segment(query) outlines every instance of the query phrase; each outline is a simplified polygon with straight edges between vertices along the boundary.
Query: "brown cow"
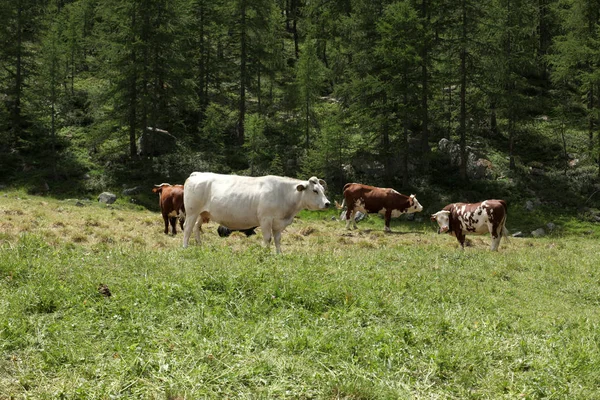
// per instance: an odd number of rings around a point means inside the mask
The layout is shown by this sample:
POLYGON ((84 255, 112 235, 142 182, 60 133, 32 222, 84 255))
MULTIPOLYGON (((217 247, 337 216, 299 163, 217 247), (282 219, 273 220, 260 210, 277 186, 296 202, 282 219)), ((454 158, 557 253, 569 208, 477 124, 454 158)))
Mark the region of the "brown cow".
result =
POLYGON ((391 231, 390 226, 390 221, 391 217, 398 217, 405 213, 413 213, 422 211, 423 208, 414 195, 407 196, 402 194, 391 188, 381 188, 355 183, 347 183, 343 189, 344 201, 339 208, 343 208, 345 202, 347 206, 346 217, 346 228, 350 230, 350 223, 352 220, 354 228, 358 228, 353 215, 358 211, 365 213, 379 213, 384 215, 385 221, 385 231, 391 231))
POLYGON ((431 220, 437 222, 439 226, 438 233, 448 233, 455 236, 464 249, 465 235, 470 234, 483 234, 490 232, 492 237, 491 246, 491 251, 497 251, 502 237, 505 237, 508 241, 508 232, 505 226, 507 215, 507 206, 505 200, 487 200, 477 203, 455 203, 447 205, 440 211, 431 215, 431 220))
POLYGON ((183 225, 185 218, 185 211, 183 199, 184 189, 183 185, 171 185, 167 183, 164 183, 157 185, 151 190, 155 193, 159 193, 159 203, 164 221, 165 225, 164 233, 168 235, 170 221, 173 235, 176 235, 176 219, 179 219, 181 229, 183 230, 183 225))

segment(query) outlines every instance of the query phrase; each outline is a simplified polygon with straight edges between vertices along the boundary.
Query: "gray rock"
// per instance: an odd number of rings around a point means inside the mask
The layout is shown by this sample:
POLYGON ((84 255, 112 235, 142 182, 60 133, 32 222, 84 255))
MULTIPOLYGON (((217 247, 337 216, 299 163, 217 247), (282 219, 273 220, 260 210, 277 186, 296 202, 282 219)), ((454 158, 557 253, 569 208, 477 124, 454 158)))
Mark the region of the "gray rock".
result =
POLYGON ((538 199, 536 198, 532 200, 527 200, 525 204, 525 209, 528 211, 532 211, 536 208, 541 205, 541 201, 538 199))
POLYGON ((531 232, 531 235, 534 237, 540 237, 545 236, 546 233, 544 229, 543 228, 539 228, 534 231, 531 232))
POLYGON ((556 227, 555 223, 549 222, 546 226, 551 233, 556 227))
POLYGON ((80 202, 82 201, 77 201, 75 204, 75 206, 82 207, 84 206, 84 203, 80 202))
POLYGON ((142 156, 157 156, 169 153, 176 149, 177 139, 167 131, 157 128, 147 127, 138 140, 138 154, 142 156))
MULTIPOLYGON (((488 160, 477 156, 471 147, 466 147, 467 163, 467 174, 469 178, 477 180, 489 178, 493 176, 493 164, 488 160)), ((460 145, 445 138, 442 138, 438 144, 438 149, 449 158, 450 164, 454 167, 459 167, 461 159, 460 145)))
POLYGON ((545 171, 544 170, 540 168, 530 167, 530 174, 536 176, 543 176, 545 175, 545 171))
POLYGON ((107 204, 111 204, 115 202, 117 198, 117 196, 116 195, 109 192, 102 192, 98 197, 98 201, 107 204))
POLYGON ((524 236, 522 232, 520 231, 518 232, 517 232, 513 234, 512 233, 512 237, 514 237, 519 238, 524 236))

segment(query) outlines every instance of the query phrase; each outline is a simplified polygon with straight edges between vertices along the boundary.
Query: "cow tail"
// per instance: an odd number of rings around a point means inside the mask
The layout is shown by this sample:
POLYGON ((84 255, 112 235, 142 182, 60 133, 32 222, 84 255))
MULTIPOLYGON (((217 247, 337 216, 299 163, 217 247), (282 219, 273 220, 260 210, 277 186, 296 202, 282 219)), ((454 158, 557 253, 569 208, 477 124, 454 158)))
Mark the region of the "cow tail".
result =
POLYGON ((510 234, 509 233, 504 224, 503 223, 502 230, 502 238, 503 236, 505 240, 508 244, 510 242, 509 239, 510 234))
POLYGON ((499 201, 502 205, 504 207, 505 215, 504 222, 503 220, 502 226, 502 230, 501 234, 505 239, 506 242, 509 243, 509 237, 510 235, 505 225, 506 224, 507 210, 507 203, 503 200, 499 200, 499 201))

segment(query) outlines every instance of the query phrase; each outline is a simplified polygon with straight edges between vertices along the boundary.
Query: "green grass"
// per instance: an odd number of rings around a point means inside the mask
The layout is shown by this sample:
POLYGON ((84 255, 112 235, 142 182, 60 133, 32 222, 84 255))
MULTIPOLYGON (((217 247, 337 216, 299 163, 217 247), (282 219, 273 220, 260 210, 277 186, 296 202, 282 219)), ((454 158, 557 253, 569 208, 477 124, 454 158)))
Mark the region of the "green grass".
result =
MULTIPOLYGON (((188 399, 206 398, 383 399, 414 398, 553 398, 586 399, 600 398, 600 272, 596 238, 577 233, 586 223, 562 220, 558 234, 542 239, 515 239, 501 244, 499 253, 489 253, 489 237, 470 237, 470 245, 462 252, 454 238, 435 234, 431 225, 395 221, 392 234, 383 234, 383 221, 375 216, 359 224, 359 231, 346 231, 342 222, 330 220, 338 212, 304 213, 285 232, 282 239, 283 256, 261 246, 261 234, 248 238, 236 233, 226 240, 218 237, 212 224, 204 228, 203 244, 181 249, 181 238, 163 235, 161 215, 122 205, 109 208, 91 202, 80 208, 69 202, 12 193, 0 199, 0 383, 0 398, 70 399, 111 398, 188 399), (103 297, 98 291, 99 284, 107 284, 113 296, 103 297)), ((596 232, 596 227, 589 223, 585 229, 596 232)))

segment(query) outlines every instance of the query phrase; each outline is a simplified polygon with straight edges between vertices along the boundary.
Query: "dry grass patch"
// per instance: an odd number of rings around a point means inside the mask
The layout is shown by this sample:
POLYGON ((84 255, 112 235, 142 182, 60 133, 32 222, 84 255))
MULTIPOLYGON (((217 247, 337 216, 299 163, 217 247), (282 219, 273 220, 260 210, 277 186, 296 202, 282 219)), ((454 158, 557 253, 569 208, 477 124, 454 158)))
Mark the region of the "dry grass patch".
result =
POLYGON ((306 227, 304 227, 299 231, 300 235, 305 236, 307 236, 315 232, 319 232, 317 230, 310 226, 306 227))

